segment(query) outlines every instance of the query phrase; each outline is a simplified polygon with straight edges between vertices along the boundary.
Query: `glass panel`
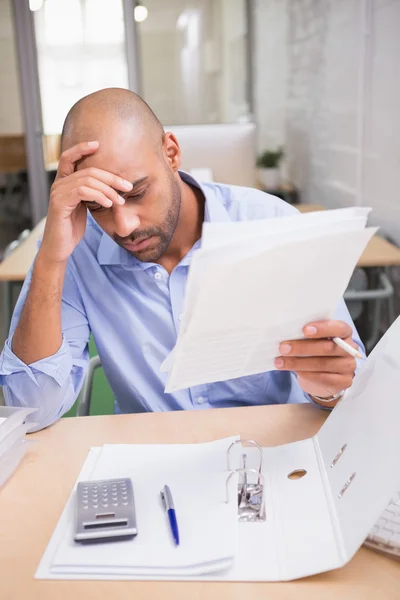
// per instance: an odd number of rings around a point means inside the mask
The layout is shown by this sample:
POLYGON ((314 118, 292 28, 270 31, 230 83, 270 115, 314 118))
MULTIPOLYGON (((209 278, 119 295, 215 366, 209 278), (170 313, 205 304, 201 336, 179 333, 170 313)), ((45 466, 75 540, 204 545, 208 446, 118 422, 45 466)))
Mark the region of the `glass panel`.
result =
POLYGON ((250 110, 247 88, 246 58, 248 41, 245 5, 245 0, 144 0, 148 13, 146 19, 137 23, 140 46, 142 94, 163 123, 171 125, 235 122, 249 120, 250 110))
POLYGON ((128 87, 128 75, 126 59, 122 0, 45 0, 43 7, 34 13, 43 119, 43 129, 46 136, 60 133, 64 119, 68 111, 77 100, 93 91, 107 87, 128 87))
MULTIPOLYGON (((24 123, 21 107, 21 97, 18 61, 11 0, 1 0, 0 5, 0 261, 3 257, 3 254, 9 244, 18 238, 19 234, 26 228, 31 226, 31 215, 29 201, 29 179, 28 181, 24 123)), ((4 316, 0 314, 0 349, 6 333, 3 329, 4 316)))

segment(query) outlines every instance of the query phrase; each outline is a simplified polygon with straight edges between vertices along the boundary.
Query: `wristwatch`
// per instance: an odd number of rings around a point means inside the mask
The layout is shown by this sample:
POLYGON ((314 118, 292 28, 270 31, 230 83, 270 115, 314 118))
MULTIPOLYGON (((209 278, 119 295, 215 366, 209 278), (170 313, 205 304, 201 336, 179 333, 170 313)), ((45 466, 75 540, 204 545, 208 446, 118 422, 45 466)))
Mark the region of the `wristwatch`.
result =
POLYGON ((343 390, 328 398, 325 398, 310 394, 311 397, 317 400, 322 403, 329 403, 333 401, 341 399, 345 392, 345 390, 343 390))

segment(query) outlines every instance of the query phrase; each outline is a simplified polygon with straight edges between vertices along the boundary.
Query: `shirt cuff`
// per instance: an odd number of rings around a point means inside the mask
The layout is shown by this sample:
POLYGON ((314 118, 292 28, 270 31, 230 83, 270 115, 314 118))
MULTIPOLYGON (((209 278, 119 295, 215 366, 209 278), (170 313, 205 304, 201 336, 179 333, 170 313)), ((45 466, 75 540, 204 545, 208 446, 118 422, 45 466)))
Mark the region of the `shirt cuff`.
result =
POLYGON ((45 358, 32 363, 29 366, 16 356, 12 350, 12 337, 6 341, 3 351, 0 356, 0 385, 6 384, 5 378, 11 375, 24 372, 37 386, 39 384, 34 374, 43 373, 53 378, 60 387, 63 387, 68 379, 72 369, 72 358, 67 340, 63 337, 61 347, 54 355, 45 358))

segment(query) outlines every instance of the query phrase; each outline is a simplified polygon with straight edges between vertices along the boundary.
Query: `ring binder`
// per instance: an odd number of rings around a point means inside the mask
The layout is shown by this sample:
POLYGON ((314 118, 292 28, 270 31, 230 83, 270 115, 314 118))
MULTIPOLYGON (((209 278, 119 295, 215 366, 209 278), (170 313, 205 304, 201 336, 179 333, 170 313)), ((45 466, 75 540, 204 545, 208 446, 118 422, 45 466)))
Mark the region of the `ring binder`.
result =
POLYGON ((229 482, 235 473, 240 474, 237 493, 238 499, 238 520, 246 522, 258 522, 265 521, 266 517, 264 488, 265 486, 265 480, 262 474, 263 452, 258 443, 253 440, 235 440, 229 447, 227 451, 227 465, 229 473, 226 483, 226 502, 229 503, 229 482), (255 446, 259 450, 260 456, 258 469, 247 467, 247 456, 244 452, 241 457, 243 466, 235 469, 231 468, 230 454, 233 447, 240 443, 242 446, 246 444, 255 446), (249 474, 257 475, 256 482, 249 481, 249 474))

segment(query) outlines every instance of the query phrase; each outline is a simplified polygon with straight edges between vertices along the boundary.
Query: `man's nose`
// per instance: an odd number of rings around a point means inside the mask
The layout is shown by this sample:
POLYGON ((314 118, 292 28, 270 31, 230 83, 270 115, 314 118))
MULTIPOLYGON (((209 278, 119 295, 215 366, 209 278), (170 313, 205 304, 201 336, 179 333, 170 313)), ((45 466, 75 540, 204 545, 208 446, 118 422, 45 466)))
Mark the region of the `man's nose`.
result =
POLYGON ((135 207, 123 205, 123 206, 114 205, 113 208, 114 230, 117 235, 122 238, 128 237, 132 232, 139 228, 140 224, 140 220, 136 212, 135 207))

